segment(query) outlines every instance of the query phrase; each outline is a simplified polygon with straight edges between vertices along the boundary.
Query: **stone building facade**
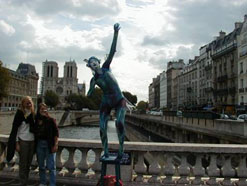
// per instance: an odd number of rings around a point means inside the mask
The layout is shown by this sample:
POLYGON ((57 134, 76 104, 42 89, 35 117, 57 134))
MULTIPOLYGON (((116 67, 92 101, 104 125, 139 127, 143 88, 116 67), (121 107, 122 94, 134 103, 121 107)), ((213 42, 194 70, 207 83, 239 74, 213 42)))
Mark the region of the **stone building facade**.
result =
POLYGON ((213 67, 213 76, 214 90, 214 94, 215 106, 219 106, 223 104, 228 105, 234 105, 238 103, 237 89, 238 85, 238 64, 237 41, 237 37, 241 30, 241 24, 235 24, 235 28, 232 32, 227 35, 221 31, 218 38, 213 41, 213 49, 212 53, 213 67))
POLYGON ((149 108, 151 108, 155 107, 155 99, 154 88, 153 81, 149 86, 149 98, 148 96, 149 101, 148 99, 149 104, 149 108))
POLYGON ((163 71, 160 75, 160 108, 166 108, 167 106, 167 82, 166 71, 163 71))
POLYGON ((66 101, 65 98, 71 94, 81 94, 85 95, 85 84, 78 84, 77 71, 77 66, 75 61, 73 61, 65 62, 64 69, 63 77, 59 77, 59 68, 57 62, 53 61, 47 61, 43 62, 43 72, 41 84, 41 95, 44 96, 46 91, 48 90, 52 90, 53 91, 58 95, 60 100, 61 106, 65 106, 66 101))
POLYGON ((247 105, 247 15, 245 15, 243 25, 240 33, 238 37, 237 36, 238 46, 238 104, 241 105, 247 105))
POLYGON ((180 70, 184 68, 185 65, 183 60, 181 59, 178 61, 172 61, 168 62, 166 74, 167 78, 167 107, 170 109, 175 109, 177 106, 176 99, 175 97, 177 94, 174 89, 176 89, 177 91, 176 85, 177 87, 177 83, 173 82, 176 81, 176 82, 178 81, 174 79, 179 75, 180 70))
POLYGON ((193 60, 189 60, 189 63, 186 65, 184 67, 180 72, 178 76, 178 100, 178 107, 186 108, 190 108, 195 106, 196 104, 197 106, 198 99, 197 101, 198 91, 198 66, 197 68, 198 62, 198 57, 197 57, 193 60))
POLYGON ((36 72, 35 66, 34 66, 30 64, 20 63, 16 71, 9 69, 8 70, 11 76, 10 82, 8 88, 8 96, 0 100, 0 107, 2 108, 15 109, 20 106, 22 98, 25 96, 30 96, 36 106, 37 100, 38 82, 39 76, 36 72))

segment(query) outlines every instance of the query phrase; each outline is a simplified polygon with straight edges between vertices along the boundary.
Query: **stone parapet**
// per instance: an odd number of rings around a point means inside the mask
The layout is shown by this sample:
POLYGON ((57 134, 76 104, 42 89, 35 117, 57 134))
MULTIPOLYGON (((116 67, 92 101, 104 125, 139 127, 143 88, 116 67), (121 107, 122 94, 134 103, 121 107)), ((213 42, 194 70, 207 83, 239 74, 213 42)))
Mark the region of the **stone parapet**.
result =
MULTIPOLYGON (((157 186, 162 185, 239 185, 246 185, 247 171, 246 163, 247 153, 247 145, 219 144, 195 144, 173 143, 159 143, 137 142, 125 142, 125 152, 129 152, 131 159, 131 165, 121 166, 121 175, 125 186, 139 185, 153 185, 157 186), (149 161, 146 161, 148 156, 149 161)), ((56 162, 58 174, 57 178, 58 182, 71 183, 81 185, 96 185, 100 175, 101 167, 99 159, 102 152, 101 142, 93 140, 85 140, 65 139, 59 138, 59 149, 57 153, 57 162, 56 162)), ((17 176, 18 168, 18 154, 11 163, 7 164, 5 160, 8 135, 0 135, 0 177, 5 176, 13 177, 17 176)), ((37 163, 34 157, 31 174, 36 178, 38 177, 37 163)), ((116 152, 118 148, 118 142, 110 142, 109 149, 116 152)))

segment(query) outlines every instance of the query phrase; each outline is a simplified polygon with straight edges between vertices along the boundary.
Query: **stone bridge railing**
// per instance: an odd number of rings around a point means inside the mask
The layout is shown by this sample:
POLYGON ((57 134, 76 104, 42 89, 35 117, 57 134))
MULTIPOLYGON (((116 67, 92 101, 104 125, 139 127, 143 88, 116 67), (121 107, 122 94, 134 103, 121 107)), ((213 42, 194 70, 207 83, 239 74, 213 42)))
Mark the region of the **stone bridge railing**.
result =
MULTIPOLYGON (((143 114, 126 114, 126 122, 154 133, 160 136, 165 137, 169 139, 174 142, 194 142, 211 143, 201 139, 197 137, 201 135, 213 137, 218 139, 222 141, 226 141, 226 143, 240 143, 247 144, 247 122, 243 122, 235 120, 211 119, 190 118, 173 116, 158 116, 143 114), (197 135, 189 136, 195 138, 189 140, 191 141, 186 141, 186 135, 192 133, 197 135)), ((213 142, 214 143, 221 143, 219 142, 213 142)))
MULTIPOLYGON (((154 143, 126 142, 125 147, 125 151, 131 153, 131 165, 125 165, 121 166, 121 172, 123 181, 125 186, 156 185, 154 186, 165 185, 225 185, 246 185, 247 171, 246 163, 247 153, 247 145, 237 145, 195 144, 163 143, 154 143), (145 159, 148 156, 152 159, 149 165, 145 159)), ((102 152, 101 144, 99 141, 85 140, 59 139, 59 149, 57 153, 57 169, 58 171, 57 182, 70 183, 81 185, 96 185, 100 175, 101 167, 99 160, 102 152)), ((7 135, 0 135, 0 177, 17 177, 18 169, 18 157, 13 159, 11 163, 7 164, 5 160, 6 152, 7 135)), ((38 178, 38 173, 37 164, 34 157, 32 170, 30 174, 32 174, 31 178, 38 178)), ((118 147, 118 143, 110 143, 110 150, 116 150, 118 147)))

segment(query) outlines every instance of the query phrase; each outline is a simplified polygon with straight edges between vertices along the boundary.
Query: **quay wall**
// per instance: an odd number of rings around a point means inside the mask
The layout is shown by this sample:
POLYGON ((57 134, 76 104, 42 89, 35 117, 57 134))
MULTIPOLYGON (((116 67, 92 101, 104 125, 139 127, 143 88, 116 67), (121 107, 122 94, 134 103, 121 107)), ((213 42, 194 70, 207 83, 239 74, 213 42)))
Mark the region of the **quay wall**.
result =
MULTIPOLYGON (((87 112, 81 111, 49 111, 50 116, 54 118, 56 121, 59 127, 62 127, 76 125, 85 125, 89 124, 96 123, 99 121, 99 113, 96 111, 85 111, 87 112)), ((12 125, 16 111, 9 111, 7 112, 0 112, 0 134, 10 134, 12 126, 12 125)))

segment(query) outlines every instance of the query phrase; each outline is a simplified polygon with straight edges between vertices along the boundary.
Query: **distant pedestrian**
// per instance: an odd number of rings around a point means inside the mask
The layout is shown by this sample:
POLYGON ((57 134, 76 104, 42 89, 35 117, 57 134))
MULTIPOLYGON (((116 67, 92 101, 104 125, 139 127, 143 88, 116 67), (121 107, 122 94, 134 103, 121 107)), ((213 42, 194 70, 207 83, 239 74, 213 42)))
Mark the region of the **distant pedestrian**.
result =
POLYGON ((31 97, 27 96, 22 99, 20 109, 18 109, 15 115, 13 123, 12 128, 8 142, 7 157, 7 162, 11 161, 15 153, 15 149, 19 154, 19 175, 20 181, 22 186, 26 186, 28 181, 29 174, 31 163, 32 161, 35 148, 34 135, 34 106, 31 97))
POLYGON ((56 154, 58 147, 58 138, 59 134, 57 125, 55 119, 49 116, 47 109, 47 105, 43 103, 40 103, 38 109, 35 122, 36 136, 37 142, 37 146, 36 150, 39 168, 40 184, 40 186, 43 186, 47 184, 46 177, 46 166, 49 171, 49 175, 50 177, 49 182, 50 186, 55 186, 56 184, 56 154))

